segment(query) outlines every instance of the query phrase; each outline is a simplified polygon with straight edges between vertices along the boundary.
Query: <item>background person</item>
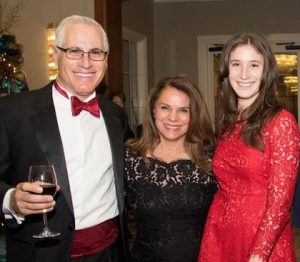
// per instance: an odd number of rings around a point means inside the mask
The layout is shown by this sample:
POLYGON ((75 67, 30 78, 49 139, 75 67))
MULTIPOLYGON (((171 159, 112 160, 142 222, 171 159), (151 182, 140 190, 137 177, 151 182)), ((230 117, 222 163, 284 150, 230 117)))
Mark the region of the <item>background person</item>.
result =
POLYGON ((0 180, 0 197, 3 204, 1 212, 2 222, 6 223, 6 236, 7 262, 51 262, 84 261, 88 262, 125 261, 122 257, 126 246, 122 219, 124 202, 123 197, 123 143, 127 120, 125 112, 105 98, 96 98, 95 90, 106 72, 109 47, 106 34, 101 26, 95 21, 89 18, 80 16, 71 16, 63 19, 56 32, 56 40, 55 57, 59 72, 56 81, 50 83, 42 89, 0 99, 0 180), (40 186, 27 182, 29 165, 54 164, 60 189, 54 200, 52 196, 35 194, 42 191, 40 186), (49 227, 62 235, 54 239, 40 242, 31 236, 42 229, 42 213, 45 208, 48 212, 49 227))
POLYGON ((297 124, 293 115, 281 107, 277 99, 276 92, 278 84, 278 73, 275 58, 270 46, 266 39, 259 34, 251 33, 243 33, 232 37, 224 47, 220 62, 220 73, 221 85, 219 91, 218 107, 216 123, 218 142, 213 161, 213 169, 220 184, 220 188, 215 197, 208 216, 198 262, 221 262, 244 261, 255 262, 296 261, 294 248, 293 237, 290 221, 290 211, 294 193, 299 155, 299 132, 297 124))
POLYGON ((109 97, 114 103, 123 108, 125 107, 126 99, 126 97, 124 93, 122 92, 112 92, 114 91, 110 92, 109 97))
POLYGON ((95 90, 95 91, 97 95, 101 95, 107 97, 108 97, 109 93, 110 92, 108 87, 106 83, 105 83, 103 79, 98 85, 95 90))
POLYGON ((189 79, 182 77, 167 77, 159 81, 155 87, 151 90, 144 117, 142 137, 137 140, 129 141, 125 157, 125 163, 126 197, 128 206, 133 211, 137 225, 137 232, 131 252, 131 262, 138 262, 148 261, 155 262, 180 262, 187 261, 192 262, 197 260, 201 237, 207 213, 214 195, 217 189, 217 183, 211 169, 210 161, 214 146, 214 136, 213 131, 204 100, 199 90, 189 79))
MULTIPOLYGON (((122 92, 117 92, 111 91, 108 96, 111 101, 122 108, 125 108, 126 98, 125 94, 122 92)), ((135 137, 134 133, 131 128, 128 122, 126 137, 129 139, 129 138, 133 138, 135 137)))

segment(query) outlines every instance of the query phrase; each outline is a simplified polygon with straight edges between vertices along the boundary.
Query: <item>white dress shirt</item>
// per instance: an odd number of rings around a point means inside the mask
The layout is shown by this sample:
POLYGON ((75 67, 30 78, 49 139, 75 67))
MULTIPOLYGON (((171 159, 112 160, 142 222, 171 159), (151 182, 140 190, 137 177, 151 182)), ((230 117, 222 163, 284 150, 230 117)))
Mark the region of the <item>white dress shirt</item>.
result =
MULTIPOLYGON (((72 198, 73 207, 75 216, 75 230, 91 227, 114 217, 118 215, 117 201, 112 162, 112 157, 109 139, 104 119, 100 112, 100 118, 95 117, 86 111, 82 111, 78 116, 72 116, 70 99, 64 98, 53 86, 53 98, 58 124, 63 146, 72 198)), ((87 99, 87 101, 95 97, 95 93, 87 99)), ((72 95, 65 90, 70 98, 72 95)))

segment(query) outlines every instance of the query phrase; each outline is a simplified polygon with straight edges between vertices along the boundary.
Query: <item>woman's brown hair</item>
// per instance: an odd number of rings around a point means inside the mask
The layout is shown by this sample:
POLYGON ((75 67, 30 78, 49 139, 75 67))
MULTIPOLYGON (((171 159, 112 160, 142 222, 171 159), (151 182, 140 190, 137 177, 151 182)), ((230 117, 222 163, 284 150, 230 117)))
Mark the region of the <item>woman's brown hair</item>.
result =
POLYGON ((278 70, 274 54, 268 41, 263 36, 256 33, 242 33, 232 37, 223 48, 220 63, 220 75, 219 75, 221 84, 219 88, 217 105, 216 120, 216 131, 218 137, 222 137, 226 134, 231 132, 238 120, 244 121, 244 126, 241 132, 242 137, 244 142, 249 145, 262 151, 264 150, 264 147, 261 134, 264 124, 268 119, 276 114, 281 108, 281 107, 278 101, 276 92, 278 87, 278 70), (253 103, 241 113, 239 112, 237 106, 237 97, 228 80, 229 72, 229 61, 231 52, 242 45, 249 45, 255 48, 257 52, 263 56, 264 64, 262 78, 259 89, 259 94, 253 103), (240 120, 238 118, 240 113, 240 120))
POLYGON ((140 139, 129 141, 128 145, 136 150, 144 159, 147 162, 146 156, 148 152, 152 153, 161 140, 155 123, 154 114, 154 110, 155 104, 164 89, 168 87, 171 87, 185 93, 189 97, 190 103, 190 121, 185 140, 185 147, 193 162, 197 165, 207 170, 211 169, 210 164, 207 158, 206 149, 213 150, 215 145, 215 138, 211 122, 205 102, 199 89, 187 78, 179 76, 167 77, 160 80, 155 87, 151 89, 148 101, 145 108, 142 135, 140 139))

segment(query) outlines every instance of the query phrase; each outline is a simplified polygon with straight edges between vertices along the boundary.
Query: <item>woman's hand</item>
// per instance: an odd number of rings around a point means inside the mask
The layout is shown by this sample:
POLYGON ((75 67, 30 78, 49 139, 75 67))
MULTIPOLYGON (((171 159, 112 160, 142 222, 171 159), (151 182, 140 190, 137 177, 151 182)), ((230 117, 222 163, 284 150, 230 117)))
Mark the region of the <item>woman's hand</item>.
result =
POLYGON ((257 255, 253 255, 255 256, 252 255, 249 260, 248 262, 265 262, 257 255))

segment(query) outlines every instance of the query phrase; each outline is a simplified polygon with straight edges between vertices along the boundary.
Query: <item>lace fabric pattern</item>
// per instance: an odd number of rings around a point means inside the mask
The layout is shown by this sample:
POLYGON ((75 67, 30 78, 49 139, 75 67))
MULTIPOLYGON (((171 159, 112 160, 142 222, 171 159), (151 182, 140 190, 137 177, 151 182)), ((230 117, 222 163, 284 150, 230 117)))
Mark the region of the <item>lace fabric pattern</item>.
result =
POLYGON ((263 129, 264 153, 243 143, 240 134, 242 123, 237 124, 236 129, 224 139, 219 141, 213 162, 214 170, 220 185, 220 189, 216 195, 209 213, 198 261, 203 262, 247 262, 251 254, 260 257, 262 261, 275 262, 296 262, 295 256, 292 231, 290 221, 290 213, 296 181, 299 152, 299 129, 293 116, 287 110, 283 110, 270 120, 263 129))
POLYGON ((171 262, 192 262, 197 260, 202 233, 207 214, 214 195, 217 190, 217 183, 214 175, 199 168, 190 160, 184 159, 180 159, 167 163, 159 159, 152 157, 148 158, 150 162, 149 165, 145 164, 144 160, 131 149, 127 149, 125 156, 125 170, 126 198, 127 206, 133 211, 137 224, 137 234, 131 252, 131 261, 171 262))

